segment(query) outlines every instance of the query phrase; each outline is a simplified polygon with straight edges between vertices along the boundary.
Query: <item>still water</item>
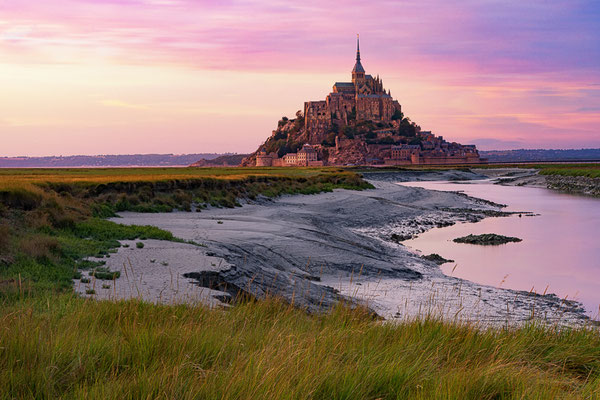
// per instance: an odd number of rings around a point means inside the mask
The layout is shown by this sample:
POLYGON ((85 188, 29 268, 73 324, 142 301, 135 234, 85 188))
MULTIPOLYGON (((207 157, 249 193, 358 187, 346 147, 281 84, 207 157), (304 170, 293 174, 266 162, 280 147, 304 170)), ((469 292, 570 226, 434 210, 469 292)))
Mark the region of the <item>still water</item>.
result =
POLYGON ((549 189, 495 185, 488 180, 463 182, 408 182, 401 185, 444 191, 462 191, 468 195, 508 205, 505 211, 528 211, 540 215, 534 216, 487 218, 477 223, 460 223, 453 226, 433 229, 403 243, 425 254, 436 253, 455 262, 441 265, 443 273, 483 284, 521 290, 533 290, 538 293, 554 293, 562 298, 574 299, 582 302, 591 317, 598 318, 600 303, 600 199, 559 193, 549 189), (454 243, 452 239, 470 234, 478 234, 493 233, 522 238, 523 242, 492 246, 484 246, 454 243))

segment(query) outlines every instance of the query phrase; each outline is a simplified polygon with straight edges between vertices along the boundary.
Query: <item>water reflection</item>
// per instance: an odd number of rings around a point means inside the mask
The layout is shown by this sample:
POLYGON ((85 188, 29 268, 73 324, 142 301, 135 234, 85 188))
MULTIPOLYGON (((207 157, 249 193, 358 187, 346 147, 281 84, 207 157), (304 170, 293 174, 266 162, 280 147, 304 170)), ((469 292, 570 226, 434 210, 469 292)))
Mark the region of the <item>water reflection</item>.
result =
POLYGON ((530 211, 540 215, 535 216, 487 218, 477 223, 463 223, 449 227, 433 229, 404 244, 425 254, 436 253, 455 262, 442 265, 442 269, 446 274, 460 277, 479 283, 522 290, 534 290, 538 293, 548 292, 583 302, 590 316, 598 316, 600 298, 600 199, 558 193, 547 189, 495 185, 488 181, 471 181, 467 183, 444 182, 408 182, 403 185, 443 191, 462 191, 469 195, 508 205, 506 211, 530 211), (510 243, 498 246, 482 246, 453 243, 452 239, 470 234, 478 234, 493 233, 522 238, 521 243, 510 243))

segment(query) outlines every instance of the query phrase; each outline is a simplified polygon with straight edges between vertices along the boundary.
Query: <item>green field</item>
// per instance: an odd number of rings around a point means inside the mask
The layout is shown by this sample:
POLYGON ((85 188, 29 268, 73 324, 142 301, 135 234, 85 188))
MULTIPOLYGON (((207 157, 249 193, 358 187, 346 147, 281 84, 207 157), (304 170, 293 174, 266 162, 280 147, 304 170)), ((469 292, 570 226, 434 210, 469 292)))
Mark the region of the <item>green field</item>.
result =
POLYGON ((593 178, 600 178, 600 164, 568 164, 562 165, 550 164, 546 164, 538 167, 540 170, 540 174, 545 175, 577 176, 581 176, 593 178))
POLYGON ((72 279, 82 279, 95 264, 81 261, 86 256, 109 256, 123 239, 150 238, 179 241, 170 233, 154 227, 124 226, 104 219, 122 210, 153 212, 179 209, 200 212, 206 207, 236 207, 246 199, 298 193, 315 193, 341 188, 360 190, 372 187, 355 173, 332 168, 310 169, 146 169, 0 170, 0 399, 112 398, 177 399, 435 399, 598 398, 600 394, 600 336, 596 328, 554 329, 532 326, 516 329, 481 329, 475 326, 425 319, 394 324, 376 320, 364 310, 341 306, 321 315, 311 315, 275 299, 239 303, 227 309, 209 309, 203 306, 146 304, 137 301, 103 302, 76 297, 72 292, 72 279))

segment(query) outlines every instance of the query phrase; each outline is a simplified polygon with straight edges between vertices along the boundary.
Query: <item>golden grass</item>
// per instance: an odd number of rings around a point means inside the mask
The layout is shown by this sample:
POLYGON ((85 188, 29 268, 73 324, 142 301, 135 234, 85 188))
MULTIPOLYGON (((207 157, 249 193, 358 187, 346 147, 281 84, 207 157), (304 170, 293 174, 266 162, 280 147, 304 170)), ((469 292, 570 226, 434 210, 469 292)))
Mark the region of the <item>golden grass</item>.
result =
POLYGON ((246 178, 250 176, 295 177, 309 177, 342 171, 338 168, 234 168, 198 168, 191 167, 187 168, 87 168, 65 169, 0 169, 0 189, 7 188, 29 187, 33 184, 54 183, 84 183, 97 184, 114 182, 155 181, 191 179, 212 178, 232 180, 246 178))
POLYGON ((238 305, 227 311, 199 306, 161 306, 136 301, 100 302, 80 299, 62 295, 0 307, 0 398, 173 399, 534 399, 598 398, 600 386, 600 336, 596 330, 585 329, 559 331, 532 326, 511 330, 497 329, 481 330, 471 326, 426 319, 395 324, 375 322, 363 311, 339 307, 323 315, 310 315, 274 299, 238 305))

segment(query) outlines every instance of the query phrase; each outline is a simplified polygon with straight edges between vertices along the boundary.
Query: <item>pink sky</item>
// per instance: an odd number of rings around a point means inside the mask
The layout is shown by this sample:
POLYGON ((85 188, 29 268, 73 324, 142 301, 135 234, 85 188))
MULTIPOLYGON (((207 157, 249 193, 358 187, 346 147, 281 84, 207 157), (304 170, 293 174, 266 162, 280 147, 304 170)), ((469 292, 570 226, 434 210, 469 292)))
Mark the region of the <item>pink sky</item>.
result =
POLYGON ((361 56, 367 73, 378 74, 412 120, 449 140, 477 144, 481 149, 600 147, 600 5, 595 1, 528 1, 466 0, 450 2, 440 0, 363 2, 346 0, 329 3, 310 0, 299 2, 152 0, 59 0, 36 2, 29 0, 0 0, 0 156, 140 153, 251 152, 266 138, 282 115, 293 116, 306 100, 324 99, 335 81, 349 81, 354 59, 356 32, 361 33, 361 56))

